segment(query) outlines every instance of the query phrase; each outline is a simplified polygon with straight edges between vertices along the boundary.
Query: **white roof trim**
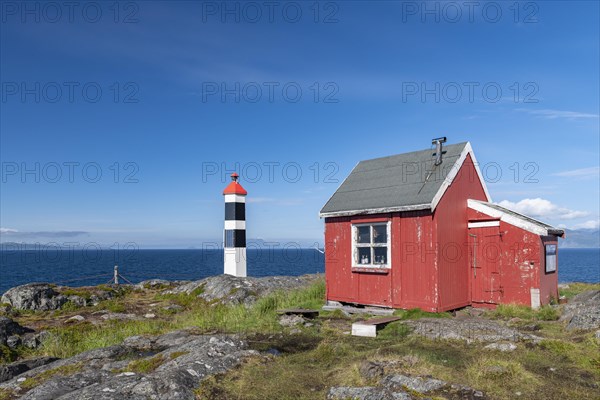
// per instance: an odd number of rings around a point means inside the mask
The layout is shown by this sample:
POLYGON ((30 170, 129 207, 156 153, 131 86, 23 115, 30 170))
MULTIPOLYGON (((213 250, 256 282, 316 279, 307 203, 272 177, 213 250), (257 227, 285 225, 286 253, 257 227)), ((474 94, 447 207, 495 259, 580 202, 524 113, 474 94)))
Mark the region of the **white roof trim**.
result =
POLYGON ((520 228, 535 234, 545 236, 549 235, 548 229, 539 226, 533 223, 502 211, 492 207, 490 207, 480 201, 469 199, 468 202, 468 207, 472 209, 486 214, 492 217, 497 218, 509 224, 520 228))
POLYGON ((496 220, 497 221, 485 221, 469 222, 468 224, 468 228, 473 228, 492 227, 499 227, 500 225, 500 221, 496 220))
POLYGON ((483 188, 487 201, 491 203, 491 197, 488 191, 486 183, 480 170, 471 145, 468 141, 460 156, 455 163, 436 194, 433 199, 431 205, 431 209, 434 210, 441 200, 446 191, 451 185, 453 181, 456 177, 467 157, 467 155, 470 155, 478 177, 483 188))
POLYGON ((423 210, 427 210, 431 209, 431 204, 421 204, 419 205, 412 205, 395 207, 381 208, 369 209, 353 210, 322 213, 319 214, 320 218, 337 217, 345 216, 362 215, 378 214, 395 212, 410 211, 423 210))

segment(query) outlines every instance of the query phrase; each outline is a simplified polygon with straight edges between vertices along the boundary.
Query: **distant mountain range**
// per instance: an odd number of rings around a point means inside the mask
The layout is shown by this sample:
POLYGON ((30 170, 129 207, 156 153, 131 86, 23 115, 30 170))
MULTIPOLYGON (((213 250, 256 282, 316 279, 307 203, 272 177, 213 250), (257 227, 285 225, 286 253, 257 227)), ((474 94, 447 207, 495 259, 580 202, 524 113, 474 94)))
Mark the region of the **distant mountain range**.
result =
POLYGON ((564 248, 596 248, 600 247, 600 230, 596 229, 589 229, 571 230, 567 229, 565 233, 565 239, 559 240, 559 247, 564 248))
MULTIPOLYGON (((600 248, 600 230, 596 229, 587 229, 571 230, 567 229, 565 234, 566 238, 558 240, 560 248, 600 248)), ((266 241, 262 239, 248 239, 247 246, 250 249, 263 249, 302 248, 314 248, 317 242, 305 239, 294 241, 284 241, 280 242, 270 241, 266 241)), ((19 250, 40 250, 53 247, 32 243, 2 242, 0 245, 0 250, 10 251, 19 250)), ((79 250, 83 248, 78 246, 66 247, 62 250, 79 250)), ((202 245, 197 247, 187 247, 187 249, 203 249, 202 245)), ((150 248, 161 249, 161 246, 152 246, 150 248)), ((142 245, 139 249, 149 249, 142 245)), ((100 246, 103 249, 108 249, 109 247, 100 246)), ((220 243, 216 239, 213 243, 220 243)), ((322 247, 322 244, 317 247, 322 247)), ((170 246, 167 248, 174 248, 170 246)))

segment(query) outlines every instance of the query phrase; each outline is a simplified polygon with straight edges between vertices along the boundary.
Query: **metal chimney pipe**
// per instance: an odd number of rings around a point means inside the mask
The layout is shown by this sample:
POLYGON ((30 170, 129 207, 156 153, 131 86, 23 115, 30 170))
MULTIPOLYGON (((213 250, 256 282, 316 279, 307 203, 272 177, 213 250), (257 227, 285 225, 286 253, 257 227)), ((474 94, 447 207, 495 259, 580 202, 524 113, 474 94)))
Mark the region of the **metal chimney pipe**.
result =
POLYGON ((442 144, 446 142, 448 138, 444 137, 442 137, 438 138, 432 139, 432 144, 436 146, 436 150, 435 157, 436 155, 435 162, 435 166, 438 166, 442 164, 442 144))

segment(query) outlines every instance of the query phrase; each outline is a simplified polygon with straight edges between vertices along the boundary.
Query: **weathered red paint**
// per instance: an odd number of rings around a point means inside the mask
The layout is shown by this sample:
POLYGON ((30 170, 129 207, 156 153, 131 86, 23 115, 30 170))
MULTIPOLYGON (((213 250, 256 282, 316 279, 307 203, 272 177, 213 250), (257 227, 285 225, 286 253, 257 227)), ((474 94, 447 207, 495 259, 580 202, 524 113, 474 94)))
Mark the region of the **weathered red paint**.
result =
MULTIPOLYGON (((548 304, 553 299, 558 299, 558 265, 556 272, 545 274, 545 244, 557 244, 556 237, 543 237, 499 220, 500 227, 473 228, 470 233, 477 235, 477 245, 473 248, 475 241, 471 239, 471 255, 474 251, 478 263, 484 267, 494 265, 499 273, 489 278, 487 290, 497 290, 491 298, 484 299, 473 296, 473 305, 490 306, 505 303, 511 303, 532 306, 531 289, 540 289, 540 305, 548 304), (487 243, 487 255, 484 247, 487 243)), ((489 221, 494 219, 489 216, 473 210, 469 210, 469 221, 489 221)), ((473 260, 470 267, 473 268, 473 260)))
POLYGON ((556 243, 556 238, 539 236, 501 221, 499 226, 468 229, 468 221, 494 221, 493 217, 468 209, 467 199, 486 200, 486 196, 471 157, 467 157, 458 174, 444 194, 434 211, 416 211, 349 217, 333 217, 325 219, 326 274, 327 299, 331 301, 406 309, 419 308, 428 311, 445 311, 466 306, 493 307, 501 303, 515 303, 531 305, 531 288, 540 289, 541 304, 546 304, 557 295, 557 273, 545 274, 544 269, 545 256, 543 244, 556 243), (352 224, 391 221, 391 269, 352 268, 352 224))
POLYGON ((470 304, 471 300, 470 295, 470 275, 468 257, 468 230, 467 199, 486 200, 485 191, 480 181, 470 155, 469 154, 458 174, 442 198, 434 213, 434 221, 437 227, 438 237, 440 248, 438 266, 439 292, 438 310, 448 310, 463 307, 470 304))

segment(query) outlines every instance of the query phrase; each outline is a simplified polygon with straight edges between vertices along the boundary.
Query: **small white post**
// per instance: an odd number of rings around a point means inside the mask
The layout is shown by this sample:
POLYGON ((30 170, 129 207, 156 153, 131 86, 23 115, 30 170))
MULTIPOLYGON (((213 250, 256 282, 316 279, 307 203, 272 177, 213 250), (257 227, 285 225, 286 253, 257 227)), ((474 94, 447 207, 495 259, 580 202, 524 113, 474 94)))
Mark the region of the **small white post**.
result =
POLYGON ((119 282, 118 275, 119 277, 118 270, 118 265, 115 265, 114 268, 114 284, 117 285, 119 284, 119 282))

